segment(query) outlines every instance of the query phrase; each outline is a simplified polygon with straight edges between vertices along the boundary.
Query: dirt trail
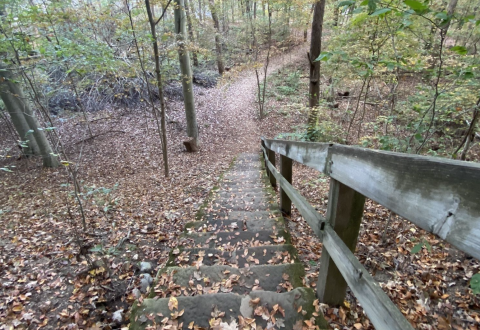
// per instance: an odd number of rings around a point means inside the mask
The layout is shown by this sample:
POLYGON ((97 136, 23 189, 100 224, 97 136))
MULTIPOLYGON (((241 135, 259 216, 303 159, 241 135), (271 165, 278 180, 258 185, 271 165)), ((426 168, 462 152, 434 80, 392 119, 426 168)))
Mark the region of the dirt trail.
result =
MULTIPOLYGON (((233 77, 233 82, 218 87, 205 97, 209 100, 217 100, 215 101, 209 101, 215 111, 218 115, 217 120, 222 129, 228 128, 227 133, 229 136, 225 139, 223 148, 231 151, 235 154, 242 152, 253 152, 259 150, 259 141, 262 134, 258 124, 258 106, 256 102, 257 94, 257 82, 255 72, 252 68, 243 72, 237 77, 233 77)), ((305 58, 307 51, 307 45, 303 44, 294 48, 289 52, 278 55, 272 58, 269 65, 267 74, 269 75, 286 65, 290 63, 297 62, 305 58)))

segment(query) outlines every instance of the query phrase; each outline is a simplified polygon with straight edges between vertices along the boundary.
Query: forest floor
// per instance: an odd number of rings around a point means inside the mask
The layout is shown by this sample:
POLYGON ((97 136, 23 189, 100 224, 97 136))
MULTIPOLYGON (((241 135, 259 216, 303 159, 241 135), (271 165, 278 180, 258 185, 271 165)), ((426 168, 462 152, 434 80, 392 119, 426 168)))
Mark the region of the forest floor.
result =
MULTIPOLYGON (((266 119, 259 121, 256 100, 257 84, 254 71, 246 67, 232 67, 215 88, 194 87, 201 144, 200 153, 185 153, 182 141, 187 140, 182 102, 168 102, 168 144, 170 177, 164 178, 160 144, 153 116, 142 108, 125 110, 111 109, 88 114, 88 123, 95 137, 89 139, 86 120, 78 113, 65 113, 53 120, 73 167, 77 167, 81 191, 77 200, 73 193, 73 184, 67 167, 56 169, 43 169, 37 159, 15 160, 15 151, 2 152, 1 166, 12 166, 13 173, 0 172, 0 329, 20 328, 67 329, 114 329, 128 326, 129 307, 137 297, 134 289, 141 286, 139 262, 150 262, 154 272, 165 265, 170 248, 176 246, 184 224, 192 219, 220 177, 238 153, 259 151, 261 136, 272 138, 306 122, 307 112, 291 106, 288 111, 282 102, 272 98, 268 103, 266 119), (87 230, 82 230, 82 213, 78 201, 82 204, 87 230)), ((385 232, 390 212, 368 200, 356 254, 417 329, 477 329, 480 322, 480 300, 471 293, 467 280, 480 269, 479 263, 399 217, 393 216, 385 232), (416 254, 410 253, 411 248, 423 239, 431 245, 431 250, 425 249, 416 254)), ((293 240, 307 269, 307 283, 315 287, 322 247, 295 208, 288 222, 293 234, 293 240)), ((294 185, 320 212, 325 213, 328 197, 328 179, 317 172, 300 165, 294 165, 294 185)), ((350 291, 342 308, 322 307, 333 329, 373 329, 350 291)), ((307 44, 301 44, 284 53, 275 55, 270 61, 269 72, 288 76, 291 71, 300 71, 300 80, 307 82, 307 44)), ((6 150, 13 142, 0 122, 0 150, 6 150)), ((299 104, 306 101, 306 92, 297 96, 299 104)))

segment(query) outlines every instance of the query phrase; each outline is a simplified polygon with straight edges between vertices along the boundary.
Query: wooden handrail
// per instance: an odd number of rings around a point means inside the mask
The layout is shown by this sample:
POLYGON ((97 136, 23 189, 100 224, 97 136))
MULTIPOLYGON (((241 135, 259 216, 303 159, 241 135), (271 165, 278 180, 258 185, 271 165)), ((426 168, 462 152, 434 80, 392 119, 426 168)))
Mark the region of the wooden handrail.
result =
POLYGON ((262 139, 267 148, 296 161, 318 170, 382 205, 427 231, 436 234, 459 249, 480 260, 480 165, 461 161, 373 150, 334 144, 299 142, 262 139))
MULTIPOLYGON (((272 163, 268 160, 268 150, 262 146, 266 166, 269 176, 274 176, 276 180, 291 200, 318 237, 322 239, 325 247, 329 252, 335 264, 339 265, 339 271, 359 300, 367 314, 376 328, 381 329, 406 330, 413 330, 413 328, 398 309, 383 291, 378 284, 361 264, 329 224, 325 223, 325 219, 310 205, 276 169, 272 163)), ((344 292, 340 294, 343 300, 344 292)))
POLYGON ((316 294, 323 303, 339 304, 343 302, 347 283, 363 307, 376 329, 414 329, 354 255, 354 251, 363 212, 364 196, 375 201, 426 230, 435 234, 480 260, 480 165, 458 161, 366 149, 333 144, 261 139, 267 172, 273 185, 280 183, 282 210, 288 213, 292 201, 324 245, 316 294), (291 186, 291 162, 288 158, 323 172, 331 178, 329 202, 326 220, 291 186), (275 167, 275 152, 281 154, 282 174, 275 167))

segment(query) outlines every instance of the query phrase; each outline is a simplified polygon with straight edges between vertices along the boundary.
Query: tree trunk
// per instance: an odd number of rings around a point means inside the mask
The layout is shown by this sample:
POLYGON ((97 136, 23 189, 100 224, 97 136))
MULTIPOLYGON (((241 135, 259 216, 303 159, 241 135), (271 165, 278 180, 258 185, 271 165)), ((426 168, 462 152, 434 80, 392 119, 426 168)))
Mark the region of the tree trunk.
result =
POLYGON ((320 0, 315 4, 314 11, 312 26, 311 38, 310 53, 308 54, 310 63, 310 76, 309 99, 309 106, 314 107, 318 106, 319 102, 320 82, 320 61, 313 62, 320 55, 321 51, 321 45, 323 25, 324 14, 325 8, 325 0, 320 0))
POLYGON ((202 0, 198 0, 199 10, 199 17, 200 21, 203 21, 204 19, 204 15, 202 14, 203 6, 202 0))
POLYGON ((193 88, 193 78, 188 51, 185 46, 186 44, 186 31, 184 3, 184 0, 175 0, 174 3, 175 8, 174 12, 175 22, 175 29, 179 58, 180 66, 182 74, 182 85, 187 125, 187 135, 193 139, 193 143, 196 147, 198 144, 198 130, 195 110, 193 88))
MULTIPOLYGON (((318 114, 318 110, 320 91, 320 62, 314 60, 317 59, 321 52, 321 46, 323 23, 325 8, 325 0, 321 0, 315 3, 312 26, 311 39, 310 51, 308 55, 310 64, 310 73, 309 96, 309 105, 311 109, 309 115, 307 126, 307 132, 313 132, 317 122, 318 114)), ((312 139, 312 133, 308 138, 312 139)))
MULTIPOLYGON (((195 44, 195 40, 193 28, 192 21, 190 14, 190 9, 188 0, 185 0, 185 11, 187 20, 189 37, 190 37, 192 44, 196 45, 195 44)), ((196 51, 192 51, 193 65, 197 67, 198 67, 199 63, 198 62, 197 52, 196 51)))
POLYGON ((26 152, 34 155, 38 155, 42 156, 44 167, 56 167, 60 164, 57 156, 53 156, 53 151, 47 138, 43 130, 39 130, 39 125, 35 116, 24 96, 21 88, 18 84, 14 82, 14 76, 11 69, 1 64, 0 67, 0 95, 5 105, 7 111, 10 115, 15 128, 22 139, 28 140, 26 152))
POLYGON ((154 52, 155 62, 155 68, 157 84, 161 107, 161 121, 162 147, 164 164, 165 176, 168 177, 169 175, 168 154, 167 143, 166 126, 166 122, 165 118, 166 114, 165 100, 164 100, 162 80, 160 68, 159 52, 156 33, 156 26, 155 21, 152 14, 150 5, 149 0, 145 0, 146 7, 152 36, 152 40, 154 52))
POLYGON ((480 110, 477 108, 474 112, 473 118, 471 124, 467 133, 467 138, 465 142, 465 146, 462 152, 460 159, 462 160, 466 160, 466 156, 468 152, 471 145, 474 141, 475 137, 475 130, 476 124, 480 115, 480 110))
POLYGON ((29 133, 30 129, 23 113, 24 101, 15 95, 13 91, 15 88, 14 83, 10 81, 11 77, 10 72, 2 66, 0 66, 1 69, 0 74, 0 78, 5 79, 0 86, 0 96, 4 103, 7 111, 16 130, 22 141, 23 142, 28 140, 27 147, 22 149, 24 153, 30 155, 40 155, 40 150, 37 144, 34 136, 29 133))
POLYGON ((217 14, 214 0, 209 0, 209 5, 216 32, 215 37, 216 52, 217 60, 218 71, 220 75, 222 75, 224 71, 224 65, 222 55, 222 49, 220 36, 221 30, 220 32, 219 22, 217 14))
POLYGON ((228 13, 226 13, 226 2, 224 1, 223 0, 221 4, 222 6, 221 14, 222 20, 222 30, 225 35, 227 35, 228 27, 228 13))

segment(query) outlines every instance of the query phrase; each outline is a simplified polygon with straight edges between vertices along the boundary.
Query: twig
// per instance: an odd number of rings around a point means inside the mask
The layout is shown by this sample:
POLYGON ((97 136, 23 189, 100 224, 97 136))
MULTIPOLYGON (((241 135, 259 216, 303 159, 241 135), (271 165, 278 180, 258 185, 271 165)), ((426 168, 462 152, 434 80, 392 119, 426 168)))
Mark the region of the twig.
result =
POLYGON ((112 292, 116 292, 117 291, 107 286, 100 284, 100 288, 101 287, 107 290, 112 292))
POLYGON ((124 243, 127 240, 129 240, 131 232, 131 229, 129 229, 129 230, 126 237, 122 238, 117 244, 116 249, 120 248, 124 243))
POLYGON ((169 0, 163 11, 161 15, 158 19, 154 24, 155 25, 157 25, 162 18, 163 18, 165 13, 166 13, 166 11, 168 8, 172 0, 169 0))
POLYGON ((382 236, 382 242, 384 245, 385 241, 386 233, 390 225, 392 218, 392 214, 394 213, 390 211, 389 217, 387 221, 387 223, 384 229, 382 236))

